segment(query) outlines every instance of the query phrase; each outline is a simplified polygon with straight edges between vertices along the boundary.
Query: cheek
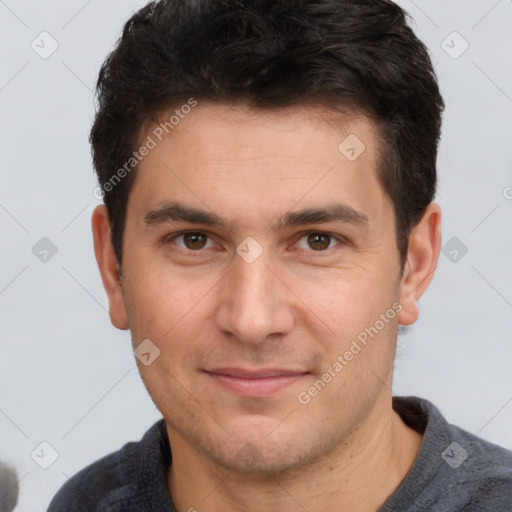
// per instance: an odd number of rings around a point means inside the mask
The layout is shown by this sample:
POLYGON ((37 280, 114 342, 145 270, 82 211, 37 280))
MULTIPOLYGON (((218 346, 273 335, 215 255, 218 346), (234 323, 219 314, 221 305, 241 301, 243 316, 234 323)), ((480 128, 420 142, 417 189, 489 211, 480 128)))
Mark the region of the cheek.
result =
POLYGON ((354 278, 354 281, 340 280, 331 286, 321 295, 316 295, 318 316, 321 316, 323 310, 329 329, 328 336, 322 340, 324 352, 324 370, 338 362, 338 368, 343 368, 339 374, 341 378, 333 379, 337 382, 331 387, 333 393, 344 395, 354 393, 359 389, 377 386, 387 381, 393 358, 396 335, 396 310, 392 308, 396 300, 393 287, 388 283, 376 283, 374 279, 354 278), (389 314, 383 321, 381 315, 389 314))
POLYGON ((363 329, 375 323, 379 318, 381 314, 385 313, 396 299, 397 295, 390 279, 382 279, 382 273, 367 273, 357 270, 331 276, 308 286, 300 285, 300 294, 311 306, 311 312, 318 315, 323 321, 334 333, 330 332, 336 339, 345 340, 350 336, 355 336, 363 329))
POLYGON ((163 341, 172 336, 174 333, 189 329, 194 325, 197 327, 201 325, 197 318, 204 314, 204 308, 208 294, 218 279, 213 276, 203 275, 199 276, 189 269, 181 272, 170 269, 166 264, 149 264, 140 256, 133 259, 127 267, 126 275, 130 276, 124 285, 125 294, 128 298, 127 303, 128 314, 131 328, 134 339, 154 338, 163 341))

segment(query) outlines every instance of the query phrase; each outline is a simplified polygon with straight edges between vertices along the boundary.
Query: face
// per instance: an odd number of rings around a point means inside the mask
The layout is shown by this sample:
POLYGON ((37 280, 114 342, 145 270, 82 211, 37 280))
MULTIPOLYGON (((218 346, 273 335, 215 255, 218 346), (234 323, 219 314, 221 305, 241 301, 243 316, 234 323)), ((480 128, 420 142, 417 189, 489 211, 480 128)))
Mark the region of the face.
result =
POLYGON ((258 112, 244 106, 226 106, 200 102, 161 142, 149 130, 140 140, 150 136, 157 142, 140 163, 128 205, 124 242, 122 275, 118 299, 111 297, 111 315, 117 327, 130 329, 135 349, 144 339, 150 354, 139 368, 150 395, 166 420, 172 444, 175 439, 223 467, 244 471, 276 472, 311 463, 342 445, 360 427, 389 401, 397 328, 407 315, 408 306, 401 303, 403 294, 392 204, 380 185, 375 172, 377 132, 364 115, 333 113, 317 106, 258 112))

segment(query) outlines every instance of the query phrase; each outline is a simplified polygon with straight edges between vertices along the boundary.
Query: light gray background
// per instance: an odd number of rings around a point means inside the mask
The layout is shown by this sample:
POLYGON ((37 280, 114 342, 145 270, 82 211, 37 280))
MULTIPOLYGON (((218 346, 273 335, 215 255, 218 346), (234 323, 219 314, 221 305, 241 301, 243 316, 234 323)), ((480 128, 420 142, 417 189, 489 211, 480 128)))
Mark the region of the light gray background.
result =
MULTIPOLYGON (((0 362, 0 457, 15 466, 22 482, 18 511, 45 510, 56 490, 79 469, 131 440, 137 440, 161 416, 142 385, 132 352, 129 334, 112 328, 107 313, 107 302, 94 259, 90 223, 91 212, 98 202, 92 191, 96 186, 87 138, 94 110, 93 87, 102 61, 119 36, 124 21, 146 1, 106 0, 29 1, 0 0, 0 163, 1 167, 0 214, 2 245, 0 272, 1 351, 0 362), (40 468, 30 456, 43 440, 51 444, 60 456, 47 470, 40 468), (30 47, 44 30, 58 42, 59 48, 45 60, 30 47), (31 248, 44 236, 58 247, 58 253, 45 264, 35 257, 31 248)), ((413 16, 416 33, 429 46, 447 106, 439 158, 440 191, 437 199, 443 209, 443 244, 456 236, 469 251, 455 263, 442 254, 432 286, 421 301, 420 320, 399 341, 394 394, 416 395, 431 399, 451 421, 498 444, 512 448, 512 341, 512 67, 512 2, 508 0, 404 0, 399 3, 413 16), (464 45, 456 31, 470 44, 466 52, 454 59, 464 45)), ((51 452, 43 447, 44 455, 48 463, 51 452)))

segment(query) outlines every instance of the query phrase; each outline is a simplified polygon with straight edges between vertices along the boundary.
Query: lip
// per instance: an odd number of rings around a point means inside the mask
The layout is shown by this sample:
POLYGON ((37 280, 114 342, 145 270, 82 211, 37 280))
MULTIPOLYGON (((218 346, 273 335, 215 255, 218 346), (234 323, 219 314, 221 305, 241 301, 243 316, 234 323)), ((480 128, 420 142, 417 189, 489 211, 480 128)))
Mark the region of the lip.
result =
POLYGON ((275 368, 249 370, 238 368, 222 368, 208 371, 205 370, 206 375, 222 387, 240 396, 258 398, 273 395, 291 385, 307 375, 308 372, 275 368))

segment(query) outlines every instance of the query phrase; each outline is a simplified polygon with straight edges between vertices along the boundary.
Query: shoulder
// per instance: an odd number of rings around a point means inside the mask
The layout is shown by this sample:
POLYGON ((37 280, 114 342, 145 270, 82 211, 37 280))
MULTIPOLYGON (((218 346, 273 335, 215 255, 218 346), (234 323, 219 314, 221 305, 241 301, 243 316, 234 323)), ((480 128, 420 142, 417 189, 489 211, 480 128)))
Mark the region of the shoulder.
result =
POLYGON ((408 426, 423 433, 423 441, 421 449, 413 466, 402 484, 382 509, 385 512, 398 509, 413 512, 424 510, 463 510, 469 512, 512 510, 512 451, 492 443, 455 425, 449 423, 435 406, 426 400, 415 397, 395 397, 393 401, 394 409, 408 426))
POLYGON ((441 414, 433 405, 428 403, 432 420, 432 433, 443 439, 446 445, 441 453, 442 458, 448 467, 458 474, 460 480, 470 481, 491 481, 495 482, 499 480, 510 483, 512 482, 512 451, 482 438, 460 427, 447 422, 441 414))
POLYGON ((70 478, 59 490, 51 502, 47 512, 82 512, 99 510, 102 504, 113 493, 117 493, 123 486, 123 477, 122 458, 136 452, 136 443, 132 442, 125 445, 118 451, 109 454, 89 465, 70 478))
POLYGON ((123 510, 122 505, 138 492, 141 485, 143 485, 147 476, 154 473, 160 469, 162 458, 162 445, 165 441, 165 424, 163 419, 156 423, 148 430, 140 441, 127 443, 120 450, 110 453, 79 471, 62 486, 52 500, 47 512, 92 512, 117 509, 123 510))
POLYGON ((454 425, 448 424, 447 429, 451 442, 442 453, 442 457, 452 472, 453 491, 466 495, 472 510, 507 510, 506 506, 512 507, 512 451, 490 442, 454 425))
POLYGON ((479 474, 487 475, 496 471, 510 479, 512 468, 512 451, 508 449, 493 443, 448 422, 437 408, 429 401, 415 397, 394 397, 393 406, 407 425, 425 434, 424 444, 430 442, 435 449, 443 448, 441 456, 445 463, 453 469, 468 468, 479 474), (491 460, 493 463, 492 468, 488 467, 491 460))

